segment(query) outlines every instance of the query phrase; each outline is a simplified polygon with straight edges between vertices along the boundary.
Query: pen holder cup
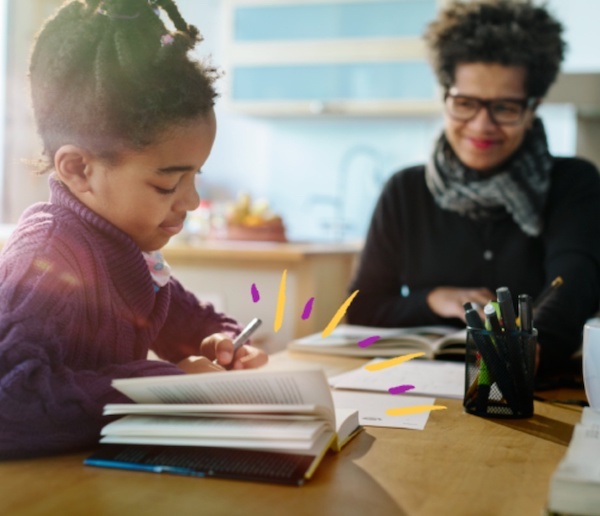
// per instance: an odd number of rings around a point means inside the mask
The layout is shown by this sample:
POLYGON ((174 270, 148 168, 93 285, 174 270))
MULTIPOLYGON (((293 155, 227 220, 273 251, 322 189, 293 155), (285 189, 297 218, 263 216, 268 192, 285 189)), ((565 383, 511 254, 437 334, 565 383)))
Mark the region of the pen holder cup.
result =
POLYGON ((527 418, 533 415, 535 360, 537 337, 537 329, 530 332, 516 331, 499 333, 468 327, 466 344, 465 391, 463 405, 467 413, 485 417, 500 418, 527 418))

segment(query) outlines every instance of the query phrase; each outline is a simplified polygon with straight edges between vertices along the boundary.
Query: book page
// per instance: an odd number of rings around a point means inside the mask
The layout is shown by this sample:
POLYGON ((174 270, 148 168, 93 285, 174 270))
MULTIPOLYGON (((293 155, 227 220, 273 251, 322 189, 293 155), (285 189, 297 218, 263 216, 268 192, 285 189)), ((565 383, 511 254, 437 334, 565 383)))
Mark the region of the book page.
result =
POLYGON ((461 341, 461 335, 456 339, 451 338, 458 333, 456 328, 447 326, 428 326, 397 328, 385 328, 354 325, 338 325, 330 335, 324 338, 318 333, 294 340, 288 344, 288 349, 294 351, 368 357, 396 356, 400 354, 414 352, 425 352, 427 357, 432 358, 436 349, 452 341, 461 341), (366 347, 359 346, 358 342, 376 336, 380 338, 366 347))
POLYGON ((584 407, 582 413, 581 424, 586 425, 600 424, 600 410, 598 410, 588 406, 589 407, 584 407))
POLYGON ((386 410, 395 408, 422 405, 433 405, 436 399, 412 396, 395 396, 388 394, 369 392, 343 391, 334 391, 333 394, 336 410, 343 408, 358 410, 360 425, 369 426, 423 430, 429 417, 429 412, 399 416, 391 416, 386 414, 386 410))
POLYGON ((145 403, 139 404, 123 403, 121 404, 108 404, 104 406, 103 415, 127 415, 131 414, 146 415, 157 415, 203 417, 238 417, 264 419, 289 418, 293 417, 297 419, 328 419, 329 411, 323 407, 315 405, 232 405, 180 404, 159 404, 145 403))
POLYGON ((201 446, 259 450, 288 452, 293 453, 312 452, 315 448, 315 442, 319 442, 323 434, 327 435, 329 440, 334 435, 334 431, 324 431, 315 441, 299 439, 280 439, 276 440, 272 439, 259 441, 246 439, 229 439, 217 437, 169 436, 105 436, 100 439, 101 443, 137 444, 156 445, 189 446, 201 446))
POLYGON ((259 370, 249 370, 196 374, 120 379, 112 381, 113 386, 137 403, 161 403, 233 405, 319 405, 332 412, 328 419, 333 420, 333 404, 325 375, 321 369, 278 371, 263 371, 259 370))
POLYGON ((333 346, 355 345, 360 341, 376 335, 380 337, 380 341, 401 341, 404 336, 407 343, 412 337, 416 337, 415 341, 425 343, 450 334, 456 332, 456 328, 443 326, 429 326, 398 328, 386 328, 344 324, 340 324, 335 328, 331 334, 324 338, 318 333, 314 334, 294 340, 295 343, 310 346, 326 345, 333 346))
POLYGON ((600 412, 585 406, 583 411, 582 422, 575 425, 574 431, 566 453, 552 476, 548 499, 548 507, 552 513, 569 514, 598 514, 598 507, 600 507, 600 412))
POLYGON ((464 355, 466 350, 467 332, 466 327, 465 329, 459 330, 447 335, 437 340, 433 344, 435 351, 442 351, 447 350, 449 354, 460 354, 464 355))
POLYGON ((256 420, 213 418, 203 418, 168 416, 147 416, 138 415, 124 417, 105 426, 102 430, 101 435, 124 436, 158 436, 181 437, 201 437, 223 439, 239 439, 256 441, 286 439, 314 440, 329 425, 325 422, 317 420, 305 421, 278 419, 280 420, 256 420))
MULTIPOLYGON (((456 362, 448 362, 417 359, 377 371, 369 371, 363 367, 329 378, 329 385, 336 389, 344 389, 383 392, 389 392, 390 388, 402 385, 411 385, 415 388, 405 391, 411 395, 415 394, 456 399, 463 399, 464 393, 465 364, 456 362)), ((373 359, 367 365, 381 362, 381 359, 373 359)))
POLYGON ((579 423, 575 425, 574 431, 564 461, 571 463, 578 463, 584 465, 588 465, 595 472, 594 476, 597 481, 600 481, 600 423, 584 424, 579 423))

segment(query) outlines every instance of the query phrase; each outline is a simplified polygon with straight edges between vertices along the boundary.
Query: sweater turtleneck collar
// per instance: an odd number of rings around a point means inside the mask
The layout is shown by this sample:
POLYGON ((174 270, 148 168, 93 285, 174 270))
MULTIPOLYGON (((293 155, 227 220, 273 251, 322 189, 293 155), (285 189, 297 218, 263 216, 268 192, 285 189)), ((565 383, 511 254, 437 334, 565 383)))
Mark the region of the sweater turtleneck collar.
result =
POLYGON ((94 212, 73 195, 67 187, 52 174, 49 179, 50 189, 50 204, 69 210, 81 221, 90 228, 95 235, 93 245, 99 245, 97 250, 106 257, 106 265, 115 284, 120 291, 128 297, 132 294, 135 299, 146 299, 148 304, 147 309, 151 309, 154 291, 151 276, 141 250, 131 237, 105 219, 94 212))

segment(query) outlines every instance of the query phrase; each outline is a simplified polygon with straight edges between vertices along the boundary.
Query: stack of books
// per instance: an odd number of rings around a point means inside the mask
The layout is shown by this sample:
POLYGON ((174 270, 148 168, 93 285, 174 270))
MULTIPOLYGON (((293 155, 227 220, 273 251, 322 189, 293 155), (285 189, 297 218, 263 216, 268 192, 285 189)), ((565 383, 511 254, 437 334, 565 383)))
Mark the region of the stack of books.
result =
POLYGON ((547 511, 548 515, 562 515, 595 516, 600 515, 600 410, 584 407, 581 421, 575 426, 572 438, 565 455, 551 479, 547 511))
POLYGON ((360 430, 358 411, 335 408, 327 379, 321 369, 283 371, 247 370, 185 375, 135 378, 114 380, 112 385, 136 403, 107 404, 103 413, 108 416, 122 416, 104 426, 99 450, 84 461, 86 465, 176 474, 260 481, 300 485, 312 476, 328 450, 337 451, 360 430))

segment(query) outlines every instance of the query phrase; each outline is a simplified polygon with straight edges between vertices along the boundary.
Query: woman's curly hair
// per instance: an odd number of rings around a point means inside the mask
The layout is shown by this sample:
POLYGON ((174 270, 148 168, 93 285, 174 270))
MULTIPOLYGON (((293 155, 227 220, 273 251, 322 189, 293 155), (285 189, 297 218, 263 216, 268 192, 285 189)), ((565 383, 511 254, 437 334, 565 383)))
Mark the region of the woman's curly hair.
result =
POLYGON ((424 35, 434 70, 441 85, 447 89, 453 85, 456 67, 460 64, 481 62, 524 67, 528 73, 525 86, 528 96, 542 98, 556 78, 567 46, 561 37, 563 27, 547 10, 545 6, 535 6, 531 0, 481 0, 469 1, 453 0, 428 27, 424 35))
POLYGON ((44 167, 47 171, 52 165, 56 151, 64 144, 76 144, 107 160, 115 160, 121 148, 141 148, 151 143, 170 126, 210 113, 216 96, 214 82, 218 74, 215 69, 191 59, 188 54, 201 39, 197 28, 187 24, 180 14, 173 0, 70 0, 44 25, 36 40, 30 60, 29 74, 35 120, 44 145, 44 167), (173 31, 167 30, 160 16, 161 9, 175 26, 173 31))

